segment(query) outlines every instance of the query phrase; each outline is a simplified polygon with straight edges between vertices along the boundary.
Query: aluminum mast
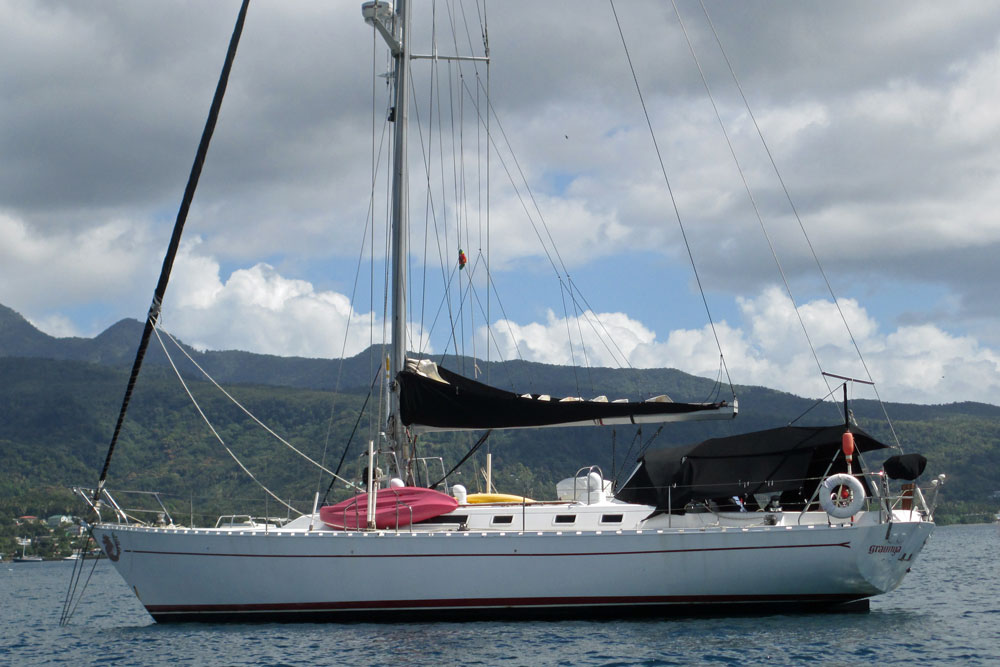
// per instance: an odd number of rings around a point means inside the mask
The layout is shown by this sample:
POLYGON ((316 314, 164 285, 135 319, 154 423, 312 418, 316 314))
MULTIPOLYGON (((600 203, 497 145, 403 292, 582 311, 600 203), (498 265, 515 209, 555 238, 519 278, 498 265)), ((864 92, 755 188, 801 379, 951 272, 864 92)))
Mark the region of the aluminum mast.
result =
POLYGON ((391 3, 382 1, 363 3, 362 8, 363 19, 379 31, 391 50, 393 61, 394 106, 390 118, 394 123, 394 142, 391 217, 392 313, 391 351, 388 372, 392 379, 387 431, 396 453, 399 476, 409 482, 409 466, 410 454, 405 432, 399 417, 399 385, 393 378, 405 367, 406 345, 406 312, 408 237, 408 189, 407 144, 409 68, 410 52, 409 44, 410 16, 407 0, 399 0, 395 14, 391 3))

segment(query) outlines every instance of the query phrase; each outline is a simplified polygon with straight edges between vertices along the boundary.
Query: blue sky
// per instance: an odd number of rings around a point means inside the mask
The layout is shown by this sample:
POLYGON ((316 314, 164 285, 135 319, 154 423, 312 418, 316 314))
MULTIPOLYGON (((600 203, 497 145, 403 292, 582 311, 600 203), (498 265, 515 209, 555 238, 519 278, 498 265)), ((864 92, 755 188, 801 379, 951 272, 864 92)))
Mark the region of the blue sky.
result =
MULTIPOLYGON (((705 3, 805 228, 841 303, 839 312, 825 288, 699 4, 681 0, 678 8, 825 371, 863 374, 839 316, 845 313, 885 399, 912 402, 985 401, 1000 405, 1000 331, 997 303, 1000 239, 1000 12, 977 2, 705 3)), ((0 2, 0 300, 52 335, 93 336, 119 319, 144 317, 239 3, 0 2)), ((492 301, 490 320, 504 354, 561 364, 582 346, 594 365, 620 364, 587 330, 599 319, 632 366, 671 366, 714 378, 718 355, 608 3, 488 3, 492 102, 510 145, 492 118, 490 264, 509 323, 492 301), (558 282, 506 174, 512 151, 536 201, 566 268, 594 311, 563 310, 558 282)), ((386 66, 386 55, 353 3, 254 4, 165 305, 164 326, 199 347, 321 357, 357 352, 382 333, 382 286, 363 279, 353 302, 349 301, 371 193, 372 125, 380 138, 386 105, 384 83, 370 83, 386 66)), ((817 396, 826 393, 670 3, 628 2, 617 10, 734 382, 817 396)), ((449 274, 460 243, 473 261, 482 247, 485 129, 475 121, 476 72, 441 66, 413 63, 421 130, 411 137, 413 275, 421 275, 426 200, 422 155, 431 155, 433 199, 449 274), (446 102, 431 112, 430 91, 446 102), (467 196, 454 195, 459 172, 467 196)), ((438 49, 453 53, 449 16, 457 28, 459 51, 481 50, 477 7, 438 2, 438 49)), ((484 315, 466 308, 464 350, 484 350, 484 315)), ((440 304, 441 268, 431 241, 428 312, 440 304)), ((431 51, 430 25, 421 18, 415 26, 416 51, 431 51)), ((375 221, 384 222, 385 168, 376 180, 375 221)), ((438 353, 448 345, 441 323, 423 348, 438 353)), ((476 279, 479 299, 487 297, 481 271, 476 279)))

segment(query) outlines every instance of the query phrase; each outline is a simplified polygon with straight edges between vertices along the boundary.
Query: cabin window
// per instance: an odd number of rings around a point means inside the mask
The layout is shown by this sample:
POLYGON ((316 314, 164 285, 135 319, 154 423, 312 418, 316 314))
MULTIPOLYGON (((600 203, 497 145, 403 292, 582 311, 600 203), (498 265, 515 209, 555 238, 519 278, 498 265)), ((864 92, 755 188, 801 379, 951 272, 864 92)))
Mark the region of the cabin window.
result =
POLYGON ((416 524, 464 524, 468 519, 468 515, 443 515, 441 516, 435 517, 417 522, 413 522, 416 524))
POLYGON ((602 523, 622 523, 623 519, 623 514, 603 514, 600 521, 602 523))
POLYGON ((495 525, 512 524, 513 520, 513 515, 500 515, 492 517, 492 524, 495 525))
POLYGON ((555 524, 571 524, 575 523, 576 515, 556 515, 555 520, 555 524))

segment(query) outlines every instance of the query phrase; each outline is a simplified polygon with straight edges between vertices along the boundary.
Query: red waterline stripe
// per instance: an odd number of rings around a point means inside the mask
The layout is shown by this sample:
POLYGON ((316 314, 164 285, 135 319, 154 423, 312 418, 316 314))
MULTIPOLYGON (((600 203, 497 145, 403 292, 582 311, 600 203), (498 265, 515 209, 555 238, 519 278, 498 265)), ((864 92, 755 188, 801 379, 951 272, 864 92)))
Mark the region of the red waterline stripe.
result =
POLYGON ((704 603, 709 604, 769 602, 837 602, 858 599, 858 594, 772 594, 768 595, 718 595, 565 597, 514 598, 475 598, 361 601, 295 603, 195 605, 149 605, 145 608, 151 613, 191 613, 245 612, 250 613, 269 612, 326 611, 366 609, 373 610, 472 608, 588 606, 603 605, 704 603))
POLYGON ((764 546, 704 548, 690 549, 597 552, 537 553, 468 553, 398 554, 264 554, 213 553, 142 550, 124 550, 129 553, 152 555, 171 555, 223 557, 258 558, 413 558, 500 557, 552 557, 637 555, 752 550, 837 547, 850 548, 849 542, 827 544, 784 545, 764 546))

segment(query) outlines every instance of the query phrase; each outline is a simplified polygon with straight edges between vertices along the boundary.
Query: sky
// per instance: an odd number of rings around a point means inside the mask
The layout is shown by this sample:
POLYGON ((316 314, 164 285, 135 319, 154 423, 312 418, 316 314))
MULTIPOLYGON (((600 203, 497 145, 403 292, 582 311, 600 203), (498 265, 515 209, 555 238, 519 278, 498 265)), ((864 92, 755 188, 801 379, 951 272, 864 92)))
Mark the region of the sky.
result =
MULTIPOLYGON (((490 149, 486 151, 486 67, 414 60, 415 115, 411 135, 411 348, 556 363, 675 368, 707 377, 719 376, 721 347, 730 380, 820 398, 829 390, 818 370, 874 381, 884 400, 920 403, 979 401, 1000 405, 1000 112, 1000 10, 983 2, 705 2, 711 25, 697 2, 665 2, 618 2, 615 6, 652 128, 651 134, 609 2, 490 2, 484 6, 489 39, 490 149), (461 245, 471 260, 466 270, 456 269, 461 245), (699 275, 695 280, 677 214, 699 275), (444 282, 451 291, 450 307, 440 299, 444 282)), ((360 2, 253 2, 221 114, 164 303, 162 326, 195 347, 326 358, 355 354, 383 336, 386 115, 386 49, 361 19, 360 2)), ((53 336, 94 336, 122 318, 144 318, 237 14, 239 2, 0 2, 0 300, 53 336)), ((482 6, 417 0, 413 51, 482 55, 482 6)), ((856 396, 875 397, 857 384, 856 396)))

